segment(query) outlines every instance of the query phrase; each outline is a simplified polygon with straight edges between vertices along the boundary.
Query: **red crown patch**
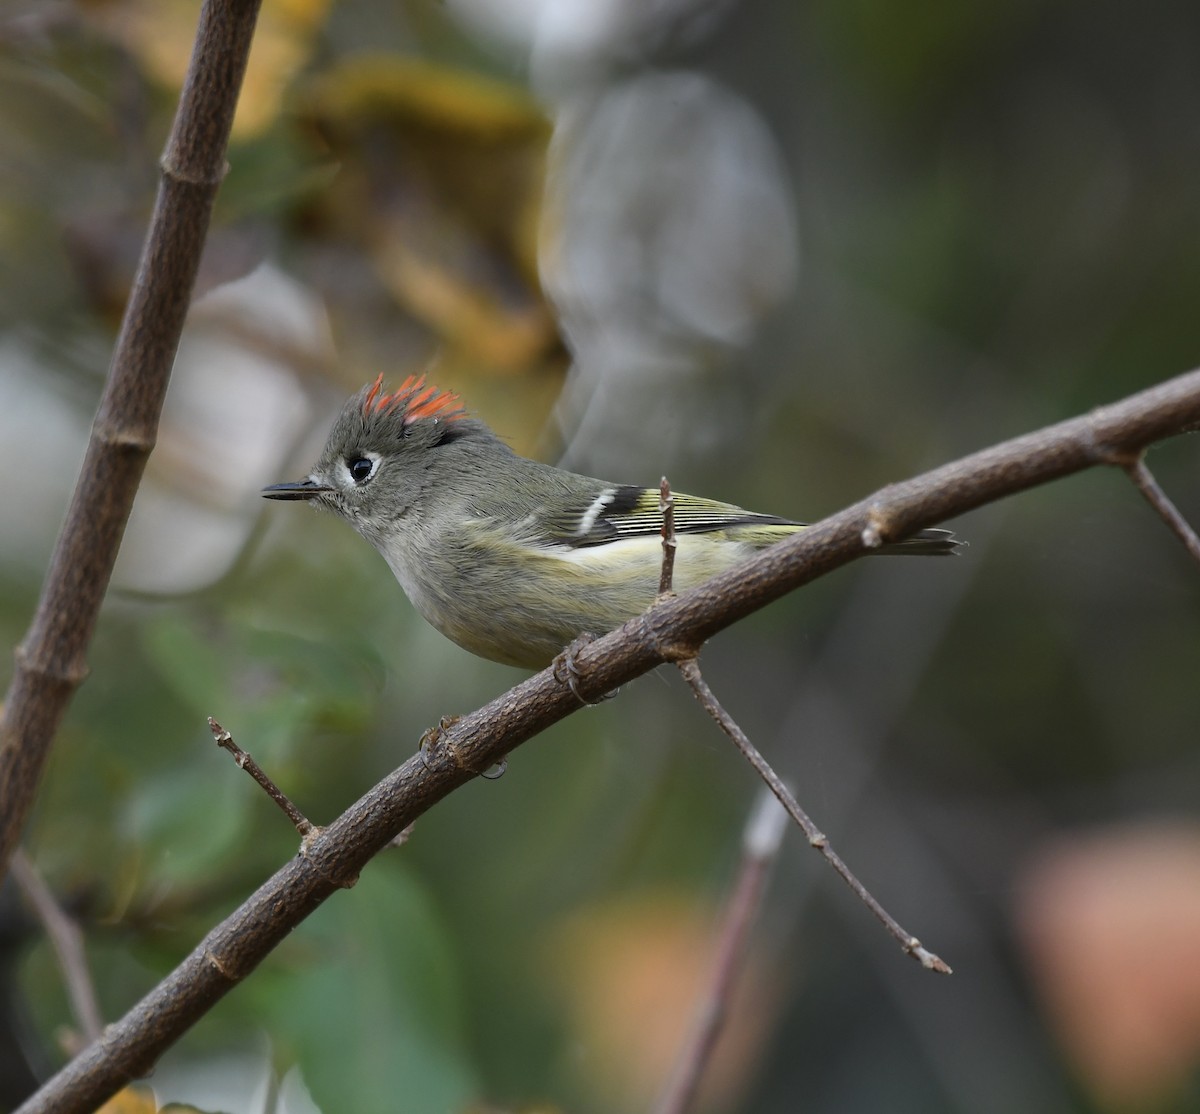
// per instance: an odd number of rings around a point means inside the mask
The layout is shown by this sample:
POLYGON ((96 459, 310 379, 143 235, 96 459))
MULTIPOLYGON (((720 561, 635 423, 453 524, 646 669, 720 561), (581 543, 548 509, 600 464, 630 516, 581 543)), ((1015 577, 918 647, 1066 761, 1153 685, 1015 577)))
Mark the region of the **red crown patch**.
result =
POLYGON ((396 391, 382 394, 383 378, 382 372, 377 378, 365 397, 362 408, 364 416, 398 410, 403 410, 402 424, 406 425, 424 419, 451 421, 461 417, 466 413, 458 395, 426 384, 425 376, 408 376, 396 391))

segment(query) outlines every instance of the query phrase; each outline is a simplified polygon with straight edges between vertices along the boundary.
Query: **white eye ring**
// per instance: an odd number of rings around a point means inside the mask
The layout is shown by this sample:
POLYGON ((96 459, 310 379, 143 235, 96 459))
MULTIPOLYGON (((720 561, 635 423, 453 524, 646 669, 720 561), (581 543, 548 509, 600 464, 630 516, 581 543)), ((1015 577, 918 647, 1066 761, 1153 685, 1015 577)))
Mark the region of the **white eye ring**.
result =
POLYGON ((372 479, 378 470, 380 459, 379 455, 371 452, 360 452, 348 456, 344 462, 347 475, 351 482, 356 485, 360 485, 372 479))

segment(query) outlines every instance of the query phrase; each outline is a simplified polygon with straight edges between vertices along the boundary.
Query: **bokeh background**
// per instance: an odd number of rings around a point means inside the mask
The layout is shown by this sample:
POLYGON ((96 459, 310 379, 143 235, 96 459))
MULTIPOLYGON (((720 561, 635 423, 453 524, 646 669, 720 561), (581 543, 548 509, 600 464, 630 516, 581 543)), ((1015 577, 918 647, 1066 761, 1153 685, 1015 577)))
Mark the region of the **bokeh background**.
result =
MULTIPOLYGON (((368 380, 426 370, 523 451, 623 482, 658 482, 801 518, 824 515, 890 481, 1130 392, 1200 363, 1200 9, 1182 3, 706 0, 267 0, 198 291, 162 425, 81 689, 60 736, 25 844, 83 926, 105 1016, 116 1019, 296 847, 294 832, 207 734, 214 714, 317 822, 334 816, 409 753, 439 715, 473 709, 522 675, 469 657, 420 623, 377 554, 337 521, 257 498, 262 484, 303 476, 343 398, 368 380)), ((1098 471, 979 511, 953 525, 971 544, 957 561, 862 561, 741 624, 705 650, 706 676, 878 898, 957 969, 937 979, 905 958, 794 832, 785 839, 753 938, 746 977, 701 1103, 709 1112, 1170 1112, 1200 1109, 1200 868, 1197 569, 1119 473, 1098 471)), ((464 787, 305 924, 166 1058, 153 1081, 159 1097, 230 1111, 648 1110, 692 1015, 756 790, 751 774, 666 669, 516 751, 503 779, 464 787)), ((156 185, 156 169, 196 21, 195 0, 4 0, 0 29, 0 642, 20 641, 76 473, 156 185)), ((1 1108, 60 1061, 73 1023, 50 950, 14 893, 0 902, 1 1108)), ((1150 464, 1193 522, 1200 520, 1196 443, 1183 437, 1154 451, 1150 464)))

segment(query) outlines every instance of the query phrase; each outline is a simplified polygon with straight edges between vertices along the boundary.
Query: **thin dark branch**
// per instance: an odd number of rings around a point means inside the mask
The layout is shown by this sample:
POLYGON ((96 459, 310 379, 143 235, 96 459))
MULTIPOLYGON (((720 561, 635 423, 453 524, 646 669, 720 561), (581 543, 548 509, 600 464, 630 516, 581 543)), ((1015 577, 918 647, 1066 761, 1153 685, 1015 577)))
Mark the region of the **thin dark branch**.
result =
POLYGON ((756 803, 743 835, 743 852, 737 880, 726 904, 708 984, 691 1032, 680 1053, 670 1079, 655 1107, 655 1114, 682 1114, 693 1107, 699 1085, 729 1011, 741 966, 747 952, 750 934, 773 861, 777 855, 787 823, 787 815, 771 794, 764 790, 756 803))
POLYGON ((900 944, 903 950, 928 969, 939 973, 950 974, 952 969, 935 954, 924 948, 916 937, 906 931, 880 904, 851 871, 795 799, 790 791, 719 702, 704 680, 694 659, 676 663, 701 705, 735 744, 804 833, 811 846, 818 850, 835 871, 900 944))
POLYGON ((674 519, 674 500, 667 477, 663 476, 660 483, 660 511, 662 515, 662 542, 663 554, 660 577, 659 594, 661 596, 671 592, 673 587, 673 573, 677 548, 674 519))
POLYGON ((209 716, 208 723, 217 745, 226 750, 233 756, 239 768, 245 770, 287 816, 303 839, 309 837, 316 828, 262 769, 255 760, 234 741, 230 733, 213 718, 209 716))
POLYGON ((70 698, 87 673, 87 651, 140 478, 156 438, 159 417, 190 298, 217 189, 226 171, 225 152, 260 0, 207 0, 201 13, 195 48, 164 157, 159 192, 76 489, 57 542, 33 623, 16 653, 16 665, 0 719, 0 875, 15 849, 55 735, 70 698))
MULTIPOLYGON (((203 940, 179 966, 77 1058, 63 1068, 20 1108, 19 1114, 86 1114, 126 1083, 149 1070, 160 1056, 340 885, 347 884, 375 854, 435 803, 538 733, 581 708, 580 701, 550 667, 455 723, 447 735, 456 764, 414 755, 321 832, 203 940)), ((895 540, 1002 497, 1096 466, 1110 463, 1200 422, 1200 370, 1195 370, 1088 414, 998 445, 887 489, 786 539, 693 590, 662 599, 643 615, 578 650, 574 660, 587 677, 588 691, 603 693, 624 685, 666 661, 684 660, 717 632, 789 592, 864 555, 863 532, 873 525, 886 540, 895 540)))
POLYGON ((98 1039, 103 1029, 103 1021, 85 951, 83 934, 78 925, 61 907, 35 867, 19 847, 12 856, 11 871, 13 878, 33 909, 46 932, 57 958, 74 1015, 81 1034, 88 1044, 98 1039))
MULTIPOLYGON (((716 698, 704 680, 696 658, 690 657, 676 663, 700 704, 734 743, 803 832, 813 847, 818 849, 835 870, 901 944, 905 951, 929 969, 948 974, 951 969, 938 957, 923 947, 917 939, 903 930, 861 883, 829 845, 828 839, 817 829, 774 770, 716 698)), ((660 596, 671 589, 675 549, 673 503, 667 478, 663 477, 660 487, 660 505, 663 515, 663 556, 660 586, 660 596)), ((879 546, 881 538, 877 536, 863 542, 872 547, 879 546)), ((672 1101, 683 1102, 686 1098, 677 1096, 672 1101)))
POLYGON ((1134 484, 1163 520, 1182 542, 1193 559, 1200 563, 1200 538, 1159 485, 1145 463, 1143 454, 1139 453, 1133 462, 1125 465, 1125 470, 1134 484))

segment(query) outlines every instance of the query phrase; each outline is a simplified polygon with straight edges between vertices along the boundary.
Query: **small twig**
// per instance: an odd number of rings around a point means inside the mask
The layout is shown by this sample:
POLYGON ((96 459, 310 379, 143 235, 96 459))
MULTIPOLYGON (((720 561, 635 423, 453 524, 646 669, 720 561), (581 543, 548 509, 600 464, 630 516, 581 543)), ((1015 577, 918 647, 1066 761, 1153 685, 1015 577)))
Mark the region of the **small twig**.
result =
POLYGON ((245 770, 289 818, 302 839, 311 835, 316 828, 278 787, 252 757, 238 746, 229 732, 225 729, 213 718, 209 716, 208 723, 218 746, 229 751, 239 767, 245 770))
POLYGON ((1167 525, 1179 538, 1194 560, 1200 563, 1200 538, 1162 489, 1144 462, 1144 454, 1139 453, 1135 460, 1123 465, 1126 474, 1167 525))
POLYGON ((44 928, 56 955, 75 1018, 86 1044, 97 1040, 103 1029, 103 1021, 86 957, 83 934, 77 923, 61 908, 52 892, 22 849, 18 847, 11 858, 11 874, 44 928))
POLYGON ((756 802, 743 834, 743 854, 736 883, 727 901, 705 996, 697 1011, 695 1023, 677 1059, 671 1076, 655 1108, 655 1114, 682 1114, 693 1107, 698 1087, 727 1016, 735 985, 747 949, 751 927, 758 911, 770 868, 778 852, 787 823, 787 815, 770 793, 764 789, 756 802))
POLYGON ((676 663, 700 704, 718 724, 751 764, 805 835, 811 845, 818 850, 832 867, 900 944, 903 950, 917 960, 927 969, 946 974, 951 973, 951 968, 936 955, 923 947, 918 939, 906 931, 876 900, 831 847, 827 838, 816 826, 800 806, 786 786, 736 723, 721 705, 704 680, 694 658, 676 663))
POLYGON ((663 557, 660 577, 659 596, 672 592, 674 567, 677 545, 674 522, 674 500, 668 480, 664 475, 660 483, 660 509, 663 521, 662 528, 662 537, 663 557))

